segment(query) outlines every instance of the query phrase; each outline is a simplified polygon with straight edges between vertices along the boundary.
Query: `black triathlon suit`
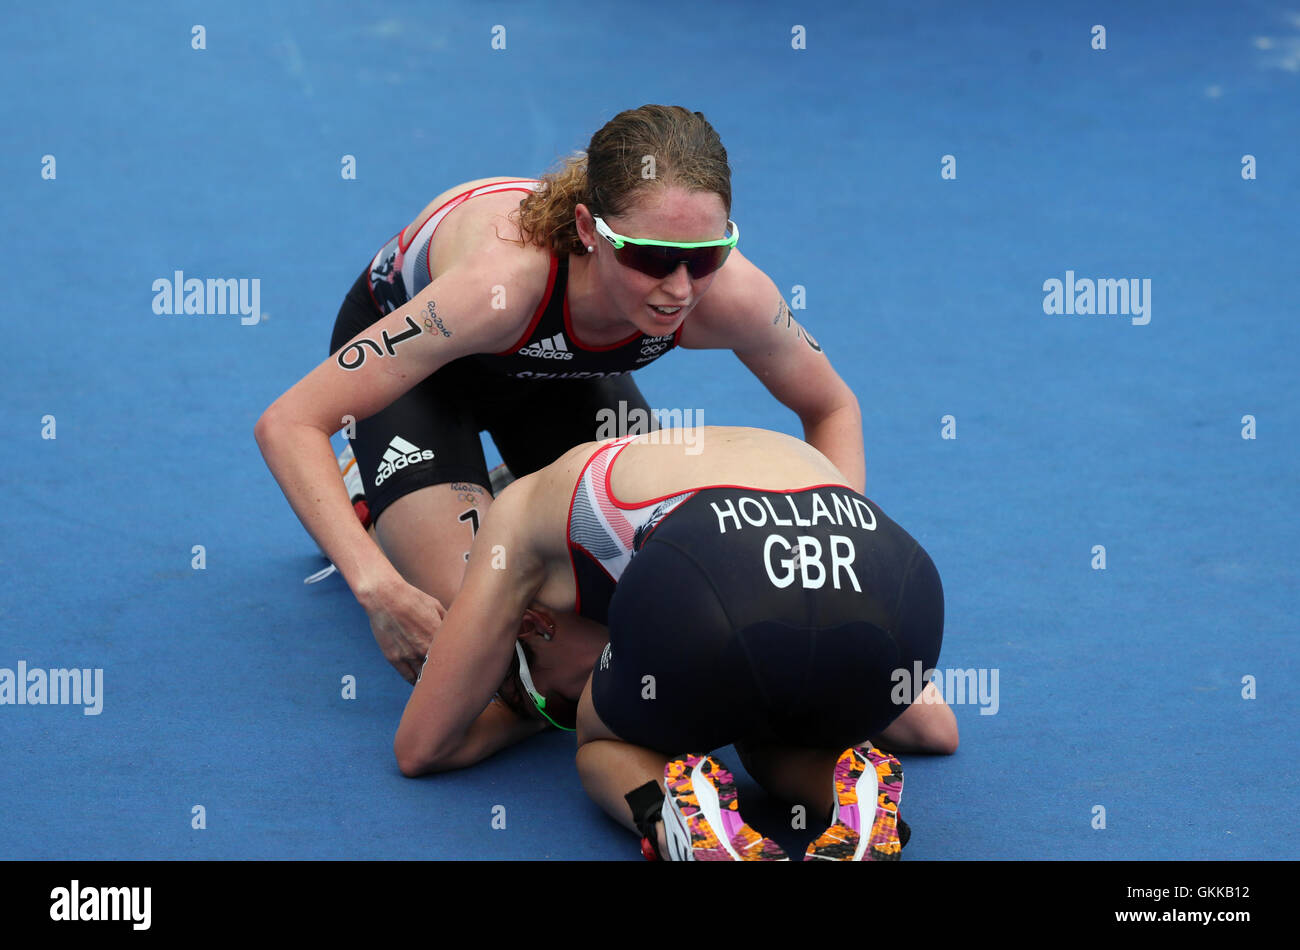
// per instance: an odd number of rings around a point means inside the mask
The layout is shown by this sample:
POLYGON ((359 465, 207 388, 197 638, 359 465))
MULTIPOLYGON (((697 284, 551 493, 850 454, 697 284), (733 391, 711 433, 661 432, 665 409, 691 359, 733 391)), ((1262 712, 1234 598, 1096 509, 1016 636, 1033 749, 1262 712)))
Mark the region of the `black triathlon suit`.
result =
POLYGON ((942 585, 933 562, 917 542, 867 498, 840 484, 781 492, 732 486, 706 487, 629 506, 612 497, 607 471, 627 439, 618 439, 597 450, 576 485, 569 523, 569 548, 575 576, 578 613, 609 625, 610 642, 593 672, 592 699, 599 718, 622 739, 668 754, 708 751, 738 741, 844 749, 880 732, 902 713, 924 687, 915 673, 935 668, 942 640, 944 609, 942 585))
MULTIPOLYGON (((454 481, 488 486, 489 478, 479 433, 487 430, 512 474, 519 477, 544 467, 577 444, 610 437, 607 409, 618 419, 636 418, 634 408, 653 420, 650 407, 630 375, 677 345, 681 331, 655 338, 637 332, 603 348, 584 345, 574 337, 566 293, 568 257, 553 257, 546 290, 526 330, 510 348, 499 353, 467 355, 440 368, 386 408, 356 424, 352 445, 372 516, 376 520, 390 503, 420 488, 454 481)), ((517 180, 480 186, 455 196, 427 217, 404 248, 400 233, 384 246, 351 288, 339 312, 332 335, 331 352, 342 365, 359 365, 379 344, 347 346, 349 341, 419 293, 431 280, 429 247, 435 227, 449 211, 478 194, 533 190, 536 180, 517 180)))

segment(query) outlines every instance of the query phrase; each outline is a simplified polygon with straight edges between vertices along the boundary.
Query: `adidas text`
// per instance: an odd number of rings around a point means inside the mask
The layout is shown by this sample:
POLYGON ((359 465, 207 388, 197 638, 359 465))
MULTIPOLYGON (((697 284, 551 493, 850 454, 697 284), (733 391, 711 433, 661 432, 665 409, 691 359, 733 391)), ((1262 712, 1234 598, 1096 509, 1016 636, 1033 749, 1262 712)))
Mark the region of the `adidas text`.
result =
POLYGON ((397 458, 391 459, 385 458, 379 465, 375 479, 376 488, 397 471, 422 461, 431 461, 436 456, 432 450, 422 450, 395 457, 397 458))
POLYGON ((517 353, 520 355, 546 359, 561 359, 565 360, 572 359, 573 353, 568 351, 548 350, 544 350, 537 343, 533 345, 521 348, 517 353))

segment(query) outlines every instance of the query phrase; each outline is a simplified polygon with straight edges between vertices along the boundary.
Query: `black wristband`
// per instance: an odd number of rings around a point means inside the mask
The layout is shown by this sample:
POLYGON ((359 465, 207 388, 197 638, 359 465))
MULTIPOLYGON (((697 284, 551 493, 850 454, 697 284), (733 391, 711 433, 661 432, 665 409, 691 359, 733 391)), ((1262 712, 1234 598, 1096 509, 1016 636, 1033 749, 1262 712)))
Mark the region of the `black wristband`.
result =
POLYGON ((664 792, 657 782, 650 781, 626 794, 625 799, 631 810, 634 824, 645 840, 649 842, 656 855, 662 859, 658 846, 657 836, 654 825, 662 820, 662 810, 664 799, 664 792))

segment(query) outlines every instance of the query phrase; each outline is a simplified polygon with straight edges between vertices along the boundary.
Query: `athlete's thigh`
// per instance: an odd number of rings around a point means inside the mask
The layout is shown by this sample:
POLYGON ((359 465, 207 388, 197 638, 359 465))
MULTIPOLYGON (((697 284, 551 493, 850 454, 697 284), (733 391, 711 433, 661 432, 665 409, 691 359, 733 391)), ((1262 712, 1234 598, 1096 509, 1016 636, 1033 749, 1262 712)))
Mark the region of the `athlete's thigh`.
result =
POLYGON ((380 411, 356 423, 354 434, 350 437, 372 517, 379 522, 386 508, 399 498, 414 491, 441 483, 467 482, 486 486, 488 478, 475 409, 475 381, 459 360, 438 370, 380 411))
POLYGON ((382 411, 357 423, 352 443, 380 545, 401 574, 414 585, 449 604, 463 577, 465 555, 491 500, 487 487, 489 481, 474 409, 474 381, 455 362, 430 376, 382 411))
POLYGON ((596 711, 592 699, 592 678, 589 677, 579 700, 576 725, 576 738, 579 746, 595 740, 606 739, 623 741, 622 737, 613 732, 604 722, 596 711))
MULTIPOLYGON (((633 744, 671 754, 689 749, 709 751, 754 731, 756 717, 762 716, 762 701, 726 610, 718 598, 717 589, 685 546, 662 542, 653 534, 625 569, 608 607, 610 642, 592 674, 591 705, 606 726, 633 744)), ((684 511, 670 514, 656 530, 693 513, 684 511)))
POLYGON ((445 606, 449 606, 462 583, 472 541, 492 502, 491 495, 485 486, 474 482, 446 482, 421 488, 403 495, 387 507, 376 523, 377 540, 391 562, 409 583, 435 597, 445 606))
POLYGON ((509 380, 500 388, 504 398, 492 405, 486 426, 507 465, 517 477, 545 467, 574 446, 588 442, 628 434, 640 423, 639 431, 648 431, 653 425, 653 417, 648 404, 630 374, 590 380, 531 381, 509 380))

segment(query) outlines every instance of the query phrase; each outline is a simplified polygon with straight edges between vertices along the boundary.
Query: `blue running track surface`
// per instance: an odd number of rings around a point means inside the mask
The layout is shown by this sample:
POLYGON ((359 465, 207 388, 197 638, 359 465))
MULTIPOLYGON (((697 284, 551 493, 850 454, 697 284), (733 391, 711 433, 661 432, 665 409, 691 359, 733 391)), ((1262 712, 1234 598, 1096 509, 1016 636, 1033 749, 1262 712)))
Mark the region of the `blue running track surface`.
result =
MULTIPOLYGON (((632 18, 624 4, 563 3, 12 3, 0 15, 2 253, 23 285, 6 307, 2 405, 7 427, 0 579, 0 668, 102 670, 93 706, 0 704, 0 858, 511 858, 640 860, 635 840, 589 802, 576 777, 571 736, 549 733, 466 771, 412 781, 399 775, 390 744, 409 689, 376 649, 365 616, 339 577, 303 586, 323 563, 260 458, 251 431, 263 408, 325 357, 337 305, 370 255, 442 189, 477 176, 540 174, 619 111, 649 102, 683 104, 708 116, 727 144, 744 252, 775 280, 861 400, 870 496, 929 550, 943 577, 948 617, 941 666, 963 737, 953 757, 903 756, 909 860, 1297 858, 1297 698, 1298 274, 1300 11, 1288 0, 1164 3, 713 3, 632 18), (154 283, 184 277, 258 280, 251 316, 155 314, 154 283), (1050 282, 1136 280, 1124 314, 1049 313, 1050 282)), ((637 375, 652 406, 701 410, 705 423, 801 429, 729 352, 677 352, 637 375)), ((725 748, 749 822, 798 853, 817 832, 761 793, 725 748)))

